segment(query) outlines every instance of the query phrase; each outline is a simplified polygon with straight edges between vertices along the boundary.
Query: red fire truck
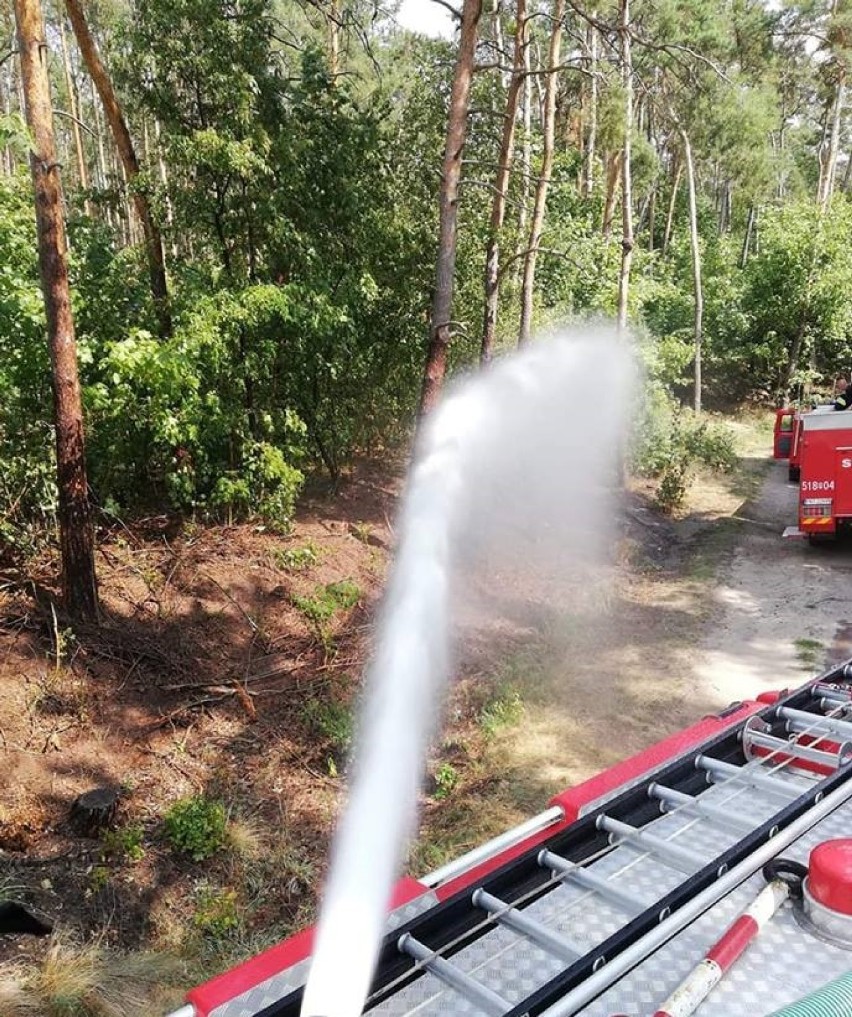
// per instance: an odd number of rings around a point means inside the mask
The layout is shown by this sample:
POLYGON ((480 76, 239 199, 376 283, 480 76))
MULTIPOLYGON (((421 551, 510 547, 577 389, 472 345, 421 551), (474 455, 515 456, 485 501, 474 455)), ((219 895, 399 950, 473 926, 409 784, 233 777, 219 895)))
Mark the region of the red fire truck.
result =
POLYGON ((784 407, 776 410, 774 430, 773 455, 775 459, 790 459, 797 411, 791 407, 784 407))
POLYGON ((799 515, 798 526, 786 528, 784 537, 809 537, 813 543, 820 538, 833 537, 852 520, 852 412, 837 412, 829 405, 799 416, 796 434, 798 439, 793 450, 798 455, 800 464, 799 515))

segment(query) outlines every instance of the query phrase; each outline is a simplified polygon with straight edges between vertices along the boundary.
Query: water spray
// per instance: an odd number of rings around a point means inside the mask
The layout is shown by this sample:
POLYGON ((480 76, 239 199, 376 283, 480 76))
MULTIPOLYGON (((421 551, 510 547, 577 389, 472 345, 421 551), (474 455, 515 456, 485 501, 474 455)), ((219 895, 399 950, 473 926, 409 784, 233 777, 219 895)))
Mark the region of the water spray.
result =
POLYGON ((540 550, 548 558, 563 556, 566 563, 601 543, 614 467, 631 379, 630 357, 624 347, 604 331, 541 342, 502 361, 450 393, 425 427, 400 517, 398 550, 379 623, 377 650, 367 676, 365 703, 358 734, 349 801, 336 836, 311 969, 303 999, 301 1017, 358 1017, 364 1006, 384 932, 385 918, 393 887, 416 817, 416 806, 427 749, 450 668, 450 620, 454 566, 511 552, 514 536, 536 528, 546 537, 540 550))

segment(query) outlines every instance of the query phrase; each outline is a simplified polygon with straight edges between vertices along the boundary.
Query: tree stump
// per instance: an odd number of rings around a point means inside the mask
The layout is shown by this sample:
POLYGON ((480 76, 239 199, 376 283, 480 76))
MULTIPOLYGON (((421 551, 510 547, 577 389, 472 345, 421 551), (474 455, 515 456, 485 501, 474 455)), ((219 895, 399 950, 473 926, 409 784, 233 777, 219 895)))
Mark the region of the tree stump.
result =
POLYGON ((72 828, 81 836, 96 838, 102 830, 111 826, 115 818, 120 795, 118 790, 107 788, 96 788, 78 796, 71 805, 70 820, 72 828))

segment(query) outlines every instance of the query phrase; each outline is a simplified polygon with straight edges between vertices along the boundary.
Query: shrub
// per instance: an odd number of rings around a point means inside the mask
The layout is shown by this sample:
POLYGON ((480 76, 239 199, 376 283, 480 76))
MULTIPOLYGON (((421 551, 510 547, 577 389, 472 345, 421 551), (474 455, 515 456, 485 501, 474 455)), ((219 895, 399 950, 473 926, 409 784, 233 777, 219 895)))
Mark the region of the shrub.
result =
POLYGON ((656 504, 664 511, 671 512, 683 503, 689 486, 691 470, 700 463, 714 470, 727 471, 732 470, 737 461, 732 432, 725 426, 697 417, 688 409, 678 406, 663 389, 652 383, 647 388, 644 411, 634 431, 631 459, 632 467, 639 475, 660 479, 655 498, 656 504))
POLYGON ((435 789, 432 796, 437 800, 443 800, 447 798, 457 786, 459 778, 458 770, 448 762, 442 762, 438 767, 434 776, 435 789))
POLYGON ((200 862, 210 857, 224 845, 226 839, 227 819, 225 808, 221 802, 209 800, 200 795, 176 803, 165 816, 165 827, 168 838, 174 848, 190 856, 193 861, 200 862))
POLYGON ((280 568, 291 571, 300 571, 305 570, 319 563, 320 554, 314 543, 310 541, 305 545, 301 547, 282 549, 276 549, 273 553, 274 560, 280 568))

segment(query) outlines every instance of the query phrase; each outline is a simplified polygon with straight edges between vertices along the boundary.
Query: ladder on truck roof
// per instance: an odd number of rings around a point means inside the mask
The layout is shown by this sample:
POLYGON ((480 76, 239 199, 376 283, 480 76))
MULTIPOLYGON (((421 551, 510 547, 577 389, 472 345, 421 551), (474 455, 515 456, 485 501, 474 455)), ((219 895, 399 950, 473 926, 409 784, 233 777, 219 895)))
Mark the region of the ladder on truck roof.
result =
MULTIPOLYGON (((401 925, 385 938, 367 1009, 375 1017, 490 1015, 494 1017, 569 1017, 825 815, 852 794, 852 691, 846 684, 821 681, 798 690, 657 770, 560 830, 401 925)), ((302 988, 256 1010, 246 1009, 246 999, 213 1010, 210 1017, 299 1017, 302 988)), ((842 679, 841 668, 827 677, 842 679)))

